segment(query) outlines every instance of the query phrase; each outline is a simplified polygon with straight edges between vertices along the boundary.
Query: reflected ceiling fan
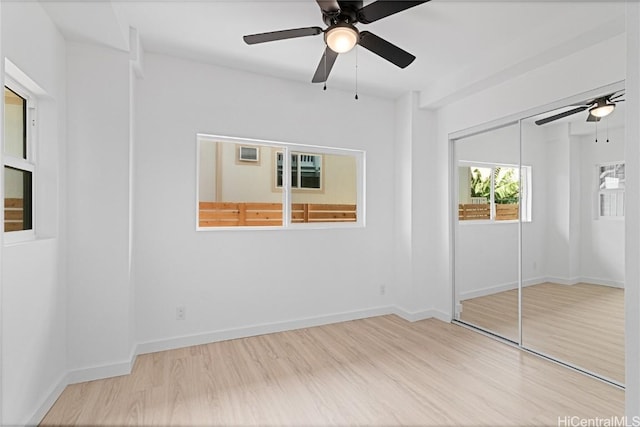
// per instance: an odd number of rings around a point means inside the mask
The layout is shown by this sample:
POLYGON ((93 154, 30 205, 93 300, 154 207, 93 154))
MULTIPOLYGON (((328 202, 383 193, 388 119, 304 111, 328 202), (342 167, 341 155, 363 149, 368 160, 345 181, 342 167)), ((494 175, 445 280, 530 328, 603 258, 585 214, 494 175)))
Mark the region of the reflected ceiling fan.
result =
POLYGON ((378 0, 363 7, 363 1, 323 0, 316 0, 321 10, 324 23, 328 26, 325 30, 320 27, 308 27, 248 35, 243 36, 244 41, 249 45, 279 40, 318 35, 323 33, 326 47, 312 80, 313 83, 325 82, 339 54, 348 52, 357 44, 401 68, 407 67, 415 59, 413 55, 368 31, 360 31, 355 27, 357 23, 368 24, 429 1, 390 1, 378 0))
POLYGON ((625 95, 623 91, 618 91, 607 95, 593 99, 572 109, 541 119, 534 121, 538 125, 542 125, 579 113, 588 109, 589 113, 586 122, 597 122, 599 121, 613 112, 618 102, 622 102, 625 100, 620 98, 625 95))

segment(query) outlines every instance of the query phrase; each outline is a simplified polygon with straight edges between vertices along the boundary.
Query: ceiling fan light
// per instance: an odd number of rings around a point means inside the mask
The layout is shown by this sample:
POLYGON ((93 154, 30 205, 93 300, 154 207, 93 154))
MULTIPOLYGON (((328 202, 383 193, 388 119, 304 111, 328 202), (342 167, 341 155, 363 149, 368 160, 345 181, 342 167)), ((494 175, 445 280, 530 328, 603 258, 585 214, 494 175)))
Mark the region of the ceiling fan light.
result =
POLYGON ((615 108, 615 104, 607 103, 601 103, 603 104, 598 103, 598 105, 594 107, 589 110, 590 114, 594 116, 594 117, 601 118, 606 116, 612 113, 615 108))
POLYGON ((358 42, 358 31, 354 26, 347 24, 338 24, 328 29, 325 34, 325 40, 328 47, 336 53, 345 53, 351 50, 358 42))

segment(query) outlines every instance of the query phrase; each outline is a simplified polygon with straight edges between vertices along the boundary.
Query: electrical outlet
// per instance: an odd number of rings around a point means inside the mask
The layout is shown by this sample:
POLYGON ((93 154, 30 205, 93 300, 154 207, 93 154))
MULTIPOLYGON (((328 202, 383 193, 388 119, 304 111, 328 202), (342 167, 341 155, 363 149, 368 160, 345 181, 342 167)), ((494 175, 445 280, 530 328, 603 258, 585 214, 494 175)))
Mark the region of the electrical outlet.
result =
POLYGON ((184 306, 178 306, 176 309, 176 320, 185 320, 186 318, 186 307, 184 306))
POLYGON ((380 290, 379 288, 380 295, 383 295, 383 297, 386 293, 386 285, 382 284, 381 286, 380 284, 380 290))

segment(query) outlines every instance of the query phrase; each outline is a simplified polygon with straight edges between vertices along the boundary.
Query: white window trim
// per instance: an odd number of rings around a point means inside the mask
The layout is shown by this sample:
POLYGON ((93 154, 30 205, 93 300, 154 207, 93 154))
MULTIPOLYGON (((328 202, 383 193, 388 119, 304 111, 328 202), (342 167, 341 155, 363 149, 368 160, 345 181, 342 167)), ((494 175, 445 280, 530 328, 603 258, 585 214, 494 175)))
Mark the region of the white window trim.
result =
MULTIPOLYGON (((311 153, 295 151, 289 150, 289 163, 291 160, 291 156, 295 155, 298 156, 297 166, 298 166, 297 172, 298 182, 295 186, 291 185, 291 189, 297 191, 301 190, 307 192, 324 192, 323 180, 324 182, 324 156, 320 153, 311 153), (301 176, 302 169, 302 165, 299 156, 303 156, 301 155, 320 156, 321 158, 322 164, 320 172, 321 174, 320 183, 320 187, 316 188, 308 187, 300 187, 299 184, 301 183, 302 175, 301 176)), ((283 186, 278 186, 277 181, 278 176, 277 163, 277 154, 285 154, 281 151, 277 151, 275 160, 276 164, 274 169, 275 177, 275 189, 282 189, 283 186)), ((283 164, 283 174, 285 170, 289 170, 290 168, 284 169, 284 161, 283 164)))
MULTIPOLYGON (((37 165, 36 161, 37 155, 37 151, 36 147, 37 141, 37 108, 36 95, 26 87, 35 84, 25 76, 21 79, 19 75, 14 78, 9 74, 9 69, 5 69, 4 85, 27 101, 27 105, 26 120, 27 124, 26 159, 15 157, 7 154, 4 150, 4 137, 2 137, 3 174, 4 172, 4 166, 26 171, 31 172, 31 194, 32 198, 31 203, 31 229, 8 232, 3 232, 3 241, 5 245, 9 245, 36 240, 37 231, 36 217, 37 205, 37 197, 36 193, 37 183, 37 165)), ((1 190, 2 198, 4 202, 4 182, 1 190)))
POLYGON ((196 231, 208 231, 212 232, 229 231, 283 230, 318 229, 362 228, 366 227, 366 214, 365 210, 366 196, 366 187, 365 183, 366 171, 366 151, 360 150, 294 143, 227 136, 211 134, 197 133, 196 138, 196 158, 195 225, 196 231), (291 199, 290 174, 283 173, 282 201, 283 207, 283 221, 281 226, 260 226, 224 227, 199 227, 199 203, 200 185, 199 181, 200 173, 199 167, 200 163, 200 142, 213 142, 223 142, 239 144, 246 146, 268 146, 283 152, 283 171, 290 170, 290 158, 292 153, 302 153, 326 155, 347 155, 355 157, 356 161, 357 198, 356 203, 356 222, 348 222, 336 223, 332 222, 304 223, 291 223, 291 199))
MULTIPOLYGON (((520 186, 520 215, 518 220, 496 220, 495 215, 494 190, 495 186, 493 172, 491 175, 491 193, 489 202, 491 211, 491 219, 487 220, 471 220, 461 221, 456 217, 457 223, 463 226, 478 225, 485 225, 489 224, 493 225, 525 223, 533 222, 532 215, 532 181, 531 177, 533 168, 529 165, 522 165, 503 163, 496 163, 479 161, 459 160, 456 167, 471 167, 476 166, 494 169, 500 167, 514 168, 520 170, 519 184, 520 186), (523 185, 524 181, 527 183, 526 189, 523 185), (523 180, 523 171, 525 171, 525 177, 523 180)), ((459 193, 455 196, 459 199, 459 193)))
POLYGON ((594 216, 596 220, 615 221, 624 221, 626 214, 626 202, 623 206, 623 214, 619 216, 605 215, 601 215, 601 204, 600 206, 601 195, 606 194, 622 194, 626 200, 626 182, 625 187, 616 189, 600 189, 600 168, 604 166, 609 166, 621 164, 625 164, 625 180, 626 178, 626 161, 611 161, 609 162, 598 163, 596 166, 595 175, 596 179, 595 186, 597 190, 595 194, 595 214, 594 216))

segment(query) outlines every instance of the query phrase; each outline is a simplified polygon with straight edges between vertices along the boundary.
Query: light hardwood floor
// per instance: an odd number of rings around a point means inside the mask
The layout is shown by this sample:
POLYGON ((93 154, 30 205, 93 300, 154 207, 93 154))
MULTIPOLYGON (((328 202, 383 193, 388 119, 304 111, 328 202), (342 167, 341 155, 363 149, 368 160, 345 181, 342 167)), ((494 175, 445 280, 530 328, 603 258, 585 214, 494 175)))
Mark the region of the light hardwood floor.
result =
POLYGON ((558 417, 573 416, 588 418, 623 416, 624 391, 461 327, 432 319, 410 323, 391 315, 211 344, 139 356, 131 375, 68 386, 40 425, 164 425, 289 425, 294 426, 317 425, 487 425, 558 425, 558 417))
MULTIPOLYGON (((523 346, 575 365, 624 384, 624 289, 581 283, 569 286, 551 283, 544 283, 537 285, 524 287, 522 299, 523 325, 523 346)), ((518 326, 517 319, 518 302, 517 289, 462 301, 461 320, 484 328, 517 341, 518 326)))

